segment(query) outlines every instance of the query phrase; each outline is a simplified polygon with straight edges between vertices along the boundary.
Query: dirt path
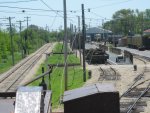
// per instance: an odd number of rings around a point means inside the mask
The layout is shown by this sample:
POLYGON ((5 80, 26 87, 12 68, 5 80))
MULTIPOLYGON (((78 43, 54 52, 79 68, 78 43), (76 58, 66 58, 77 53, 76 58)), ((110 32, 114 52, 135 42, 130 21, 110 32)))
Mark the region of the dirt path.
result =
POLYGON ((28 81, 33 78, 36 73, 38 70, 41 64, 44 63, 45 59, 46 61, 46 54, 45 53, 49 53, 53 51, 52 50, 56 43, 50 43, 50 45, 51 45, 49 49, 45 52, 36 64, 37 65, 34 65, 30 71, 28 73, 24 79, 20 84, 20 85, 28 81))

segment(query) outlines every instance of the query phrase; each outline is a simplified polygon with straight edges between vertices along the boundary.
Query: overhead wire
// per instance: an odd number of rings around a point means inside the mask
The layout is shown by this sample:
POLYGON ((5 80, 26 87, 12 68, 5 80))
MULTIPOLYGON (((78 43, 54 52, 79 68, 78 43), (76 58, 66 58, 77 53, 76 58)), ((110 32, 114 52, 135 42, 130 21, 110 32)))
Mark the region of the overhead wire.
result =
POLYGON ((40 0, 45 6, 58 15, 64 17, 61 15, 57 13, 59 12, 50 7, 47 3, 42 0, 40 0))
POLYGON ((89 11, 91 12, 90 13, 94 14, 94 15, 99 17, 103 19, 106 19, 106 17, 104 17, 94 12, 89 11))
MULTIPOLYGON (((49 15, 47 14, 48 15, 44 14, 46 15, 42 14, 30 13, 24 13, 21 11, 15 12, 17 11, 12 11, 0 10, 1 13, 8 13, 17 14, 26 15, 37 16, 41 16, 45 17, 43 16, 48 17, 54 17, 55 19, 56 16, 49 15)), ((67 17, 70 18, 77 18, 75 17, 67 17)), ((57 15, 57 19, 58 17, 63 18, 57 15)))
POLYGON ((36 8, 32 8, 22 7, 10 6, 4 5, 0 5, 0 7, 8 8, 15 9, 29 10, 38 11, 43 11, 47 12, 52 11, 59 12, 63 12, 59 10, 49 10, 36 8))
POLYGON ((52 25, 51 23, 50 30, 52 28, 56 20, 57 16, 57 13, 53 20, 52 25))
MULTIPOLYGON (((64 11, 57 11, 57 12, 52 8, 45 2, 42 0, 40 0, 44 5, 52 11, 53 11, 58 15, 63 18, 65 18, 63 16, 58 13, 62 12, 64 11)), ((74 21, 73 20, 69 18, 70 21, 74 21)))
POLYGON ((54 17, 56 16, 45 15, 37 14, 35 14, 31 13, 33 14, 29 13, 27 13, 17 12, 9 11, 1 10, 0 12, 3 13, 11 13, 16 14, 27 15, 40 16, 41 16, 54 17))
MULTIPOLYGON (((90 9, 91 10, 92 9, 96 9, 110 6, 121 4, 126 3, 131 1, 133 0, 124 0, 126 1, 117 2, 106 4, 100 6, 87 8, 83 10, 88 11, 90 9)), ((79 12, 80 12, 80 9, 74 11, 79 12)))
POLYGON ((124 0, 126 1, 116 2, 112 3, 99 6, 91 8, 89 9, 93 9, 102 8, 104 7, 116 5, 124 3, 131 1, 133 0, 124 0))
POLYGON ((4 2, 0 2, 0 4, 6 4, 19 3, 30 2, 39 1, 37 0, 24 0, 20 1, 15 1, 11 2, 13 1, 4 2))

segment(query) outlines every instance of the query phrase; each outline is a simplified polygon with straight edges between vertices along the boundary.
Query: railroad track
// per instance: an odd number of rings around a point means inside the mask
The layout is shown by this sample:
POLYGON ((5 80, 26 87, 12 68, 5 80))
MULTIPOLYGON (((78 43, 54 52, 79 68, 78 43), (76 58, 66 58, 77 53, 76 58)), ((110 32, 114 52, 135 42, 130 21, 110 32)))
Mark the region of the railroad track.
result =
POLYGON ((135 77, 132 83, 128 89, 120 96, 120 105, 121 113, 137 113, 144 112, 144 107, 148 106, 147 105, 146 102, 148 100, 143 98, 150 97, 150 90, 149 92, 150 86, 150 78, 145 80, 144 78, 147 71, 146 72, 147 68, 146 61, 138 57, 133 57, 143 62, 144 65, 143 70, 142 72, 135 77), (132 100, 131 101, 127 103, 128 100, 132 100), (123 105, 127 102, 126 106, 123 105), (142 104, 139 104, 140 103, 142 104))
POLYGON ((19 64, 6 73, 5 74, 0 80, 0 92, 11 92, 15 91, 20 83, 24 78, 26 75, 32 68, 36 63, 42 56, 42 55, 51 45, 49 44, 47 44, 45 45, 38 50, 33 54, 19 63, 19 64))
POLYGON ((115 81, 119 80, 119 76, 116 70, 110 66, 109 68, 105 69, 101 67, 99 69, 100 75, 98 80, 102 82, 105 80, 108 81, 112 80, 115 81))

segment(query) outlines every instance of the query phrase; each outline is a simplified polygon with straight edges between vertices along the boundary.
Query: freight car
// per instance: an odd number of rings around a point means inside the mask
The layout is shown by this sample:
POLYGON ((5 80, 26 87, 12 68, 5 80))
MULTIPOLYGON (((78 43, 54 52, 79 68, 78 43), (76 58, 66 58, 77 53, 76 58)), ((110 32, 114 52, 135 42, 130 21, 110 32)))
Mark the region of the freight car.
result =
POLYGON ((147 35, 143 36, 138 35, 134 36, 128 36, 127 43, 127 44, 129 48, 138 49, 140 50, 142 48, 146 49, 150 49, 150 34, 149 36, 147 35))
POLYGON ((147 35, 143 36, 143 44, 144 48, 150 50, 150 35, 147 35))
POLYGON ((128 37, 127 43, 128 41, 128 47, 131 48, 137 49, 143 45, 142 39, 143 38, 139 35, 135 36, 132 36, 128 37))

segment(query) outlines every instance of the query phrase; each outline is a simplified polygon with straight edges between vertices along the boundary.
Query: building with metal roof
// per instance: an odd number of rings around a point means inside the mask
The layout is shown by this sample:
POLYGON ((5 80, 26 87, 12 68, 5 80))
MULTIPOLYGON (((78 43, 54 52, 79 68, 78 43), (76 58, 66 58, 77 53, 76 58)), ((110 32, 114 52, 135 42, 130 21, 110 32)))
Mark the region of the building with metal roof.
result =
POLYGON ((96 35, 98 35, 99 34, 101 38, 107 38, 109 34, 110 36, 112 33, 112 31, 101 28, 95 27, 91 27, 93 28, 88 28, 86 31, 86 35, 91 37, 91 40, 95 40, 96 35))

